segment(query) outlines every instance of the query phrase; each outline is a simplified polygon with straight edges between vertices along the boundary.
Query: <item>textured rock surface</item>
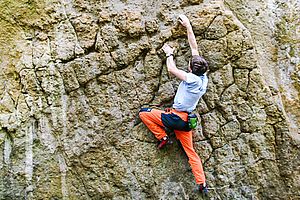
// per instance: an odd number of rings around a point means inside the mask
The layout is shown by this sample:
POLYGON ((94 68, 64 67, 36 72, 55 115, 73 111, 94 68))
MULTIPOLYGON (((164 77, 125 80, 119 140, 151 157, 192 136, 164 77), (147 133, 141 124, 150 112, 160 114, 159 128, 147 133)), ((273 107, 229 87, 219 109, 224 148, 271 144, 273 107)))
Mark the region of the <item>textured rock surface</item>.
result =
POLYGON ((262 24, 255 25, 246 14, 249 8, 258 12, 273 11, 262 2, 251 2, 258 7, 240 1, 225 1, 226 8, 222 1, 201 1, 193 0, 171 1, 121 1, 65 0, 40 3, 33 1, 15 1, 5 0, 1 2, 1 48, 0 126, 0 170, 0 199, 201 199, 200 195, 194 192, 195 185, 193 176, 184 153, 176 142, 167 149, 159 151, 155 148, 156 140, 143 124, 133 126, 136 113, 141 106, 152 104, 168 105, 172 100, 179 82, 168 74, 160 48, 166 41, 176 47, 176 63, 182 70, 186 68, 190 52, 184 29, 176 22, 178 13, 186 13, 191 20, 202 55, 209 61, 211 69, 208 92, 201 101, 197 109, 201 117, 201 125, 194 135, 195 147, 202 159, 210 187, 210 199, 300 199, 300 182, 299 136, 297 121, 299 117, 297 96, 299 91, 299 21, 288 23, 298 12, 291 13, 290 18, 283 18, 289 10, 277 1, 273 5, 282 5, 274 23, 264 34, 263 28, 271 17, 259 14, 251 16, 254 20, 266 19, 262 24), (263 77, 269 69, 292 69, 285 79, 270 80, 263 77), (288 91, 287 86, 275 87, 284 82, 294 86, 288 91), (275 46, 276 53, 262 54, 275 46), (290 58, 283 57, 288 50, 290 58), (288 103, 289 91, 292 103, 288 103), (278 33, 273 40, 273 33, 278 33))
POLYGON ((300 119, 299 82, 300 78, 299 71, 300 62, 299 58, 300 38, 300 24, 299 20, 300 2, 296 0, 284 1, 281 0, 260 2, 254 1, 236 1, 226 0, 225 3, 237 16, 240 21, 247 27, 254 39, 257 54, 259 57, 258 62, 260 66, 266 83, 271 89, 273 94, 277 99, 278 105, 284 109, 289 123, 290 134, 296 139, 300 140, 299 135, 300 119))

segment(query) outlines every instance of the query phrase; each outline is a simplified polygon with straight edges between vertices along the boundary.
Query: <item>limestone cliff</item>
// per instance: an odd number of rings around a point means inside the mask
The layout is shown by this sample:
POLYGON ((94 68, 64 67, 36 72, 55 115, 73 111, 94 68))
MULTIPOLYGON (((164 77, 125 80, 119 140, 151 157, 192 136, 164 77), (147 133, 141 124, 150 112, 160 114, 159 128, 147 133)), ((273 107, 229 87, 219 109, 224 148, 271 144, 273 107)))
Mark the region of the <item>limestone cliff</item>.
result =
POLYGON ((190 18, 199 46, 199 51, 209 61, 210 69, 208 90, 198 106, 197 111, 201 118, 201 126, 195 131, 194 145, 203 162, 210 189, 209 199, 300 199, 299 84, 299 6, 297 1, 273 1, 267 4, 262 1, 236 1, 188 0, 170 1, 68 0, 39 1, 35 0, 1 0, 0 5, 0 39, 1 43, 0 52, 1 81, 0 94, 0 178, 0 199, 202 199, 194 190, 196 186, 186 156, 174 139, 174 144, 161 151, 156 150, 156 140, 143 124, 134 125, 135 117, 140 107, 155 104, 170 105, 179 82, 167 72, 161 47, 166 41, 176 48, 176 62, 178 67, 185 70, 190 56, 190 51, 184 28, 177 23, 177 15, 184 13, 190 18))

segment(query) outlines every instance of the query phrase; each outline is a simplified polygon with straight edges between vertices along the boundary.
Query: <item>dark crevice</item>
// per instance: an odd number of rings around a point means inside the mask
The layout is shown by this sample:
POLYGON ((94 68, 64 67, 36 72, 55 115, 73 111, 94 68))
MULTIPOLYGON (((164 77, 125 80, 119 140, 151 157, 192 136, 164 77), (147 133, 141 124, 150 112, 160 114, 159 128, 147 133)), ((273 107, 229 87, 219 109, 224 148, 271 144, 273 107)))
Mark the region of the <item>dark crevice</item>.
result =
POLYGON ((9 129, 6 127, 2 127, 2 132, 3 130, 6 134, 6 136, 11 143, 13 144, 14 142, 14 138, 13 134, 16 132, 14 131, 7 130, 9 129))
POLYGON ((151 104, 152 100, 153 102, 159 90, 161 83, 163 69, 164 65, 163 65, 160 70, 159 75, 159 79, 157 87, 154 89, 153 95, 150 101, 148 101, 150 102, 143 105, 146 105, 151 104))
POLYGON ((251 79, 250 75, 251 77, 251 73, 253 69, 249 69, 248 76, 248 80, 246 90, 247 92, 247 96, 248 94, 249 86, 250 84, 251 79))
POLYGON ((83 54, 87 55, 91 53, 98 52, 96 50, 96 46, 98 34, 100 32, 97 32, 95 36, 93 45, 90 47, 85 49, 84 51, 85 53, 83 54))
POLYGON ((221 14, 216 14, 210 22, 208 26, 204 29, 204 32, 203 30, 201 37, 202 35, 202 38, 206 39, 204 35, 212 24, 218 16, 221 16, 221 14))
POLYGON ((223 90, 219 96, 219 102, 223 102, 222 101, 221 99, 223 95, 227 90, 229 88, 236 83, 234 82, 231 83, 223 90))
POLYGON ((142 143, 155 144, 157 144, 157 142, 152 142, 144 140, 141 140, 137 138, 130 138, 132 139, 142 143))
MULTIPOLYGON (((42 85, 42 81, 40 81, 37 74, 38 68, 34 62, 34 48, 32 47, 31 57, 32 60, 33 70, 36 82, 44 95, 45 95, 45 98, 48 105, 49 106, 51 105, 48 99, 49 95, 47 91, 46 92, 42 85)), ((33 38, 32 45, 33 47, 34 45, 34 43, 36 38, 34 36, 33 38)))
POLYGON ((209 160, 213 157, 216 150, 225 146, 224 144, 222 147, 217 148, 213 148, 213 145, 212 147, 211 142, 210 144, 212 148, 212 149, 211 153, 210 153, 208 158, 203 161, 203 165, 205 165, 208 161, 209 163, 209 160))
POLYGON ((76 56, 74 55, 73 57, 66 59, 58 59, 60 63, 61 63, 65 64, 73 61, 77 58, 83 57, 87 55, 80 56, 76 56))
MULTIPOLYGON (((99 74, 94 77, 95 78, 90 79, 87 81, 83 83, 79 83, 80 85, 80 87, 73 90, 71 91, 75 91, 81 88, 86 88, 86 85, 92 81, 96 79, 97 79, 102 76, 106 76, 112 73, 115 73, 131 67, 134 66, 135 62, 139 61, 141 57, 145 57, 145 53, 146 54, 149 52, 146 50, 144 51, 138 56, 137 55, 137 59, 136 59, 128 64, 129 65, 122 65, 120 68, 116 69, 111 69, 105 72, 99 74)), ((77 80, 79 79, 76 76, 77 80)))

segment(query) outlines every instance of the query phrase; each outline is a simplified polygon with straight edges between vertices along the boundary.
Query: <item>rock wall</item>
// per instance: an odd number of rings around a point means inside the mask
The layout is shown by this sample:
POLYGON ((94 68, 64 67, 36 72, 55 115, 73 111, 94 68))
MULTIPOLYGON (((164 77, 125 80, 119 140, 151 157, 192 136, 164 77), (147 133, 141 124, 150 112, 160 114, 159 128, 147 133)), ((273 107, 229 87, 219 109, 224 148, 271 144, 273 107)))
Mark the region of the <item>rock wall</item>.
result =
MULTIPOLYGON (((0 125, 0 170, 0 199, 202 199, 194 190, 196 186, 186 156, 173 137, 174 144, 159 152, 156 148, 156 140, 143 124, 134 125, 137 110, 143 106, 160 104, 162 108, 171 104, 179 82, 167 72, 161 47, 166 41, 176 48, 176 62, 179 68, 186 69, 190 53, 185 31, 177 22, 178 14, 185 13, 191 20, 201 54, 210 62, 209 88, 196 110, 201 118, 201 126, 194 133, 194 145, 203 162, 210 189, 210 199, 300 199, 299 143, 296 133, 292 133, 289 119, 274 86, 270 88, 263 76, 268 66, 262 66, 264 59, 261 55, 259 37, 248 23, 235 17, 246 13, 237 11, 233 1, 212 1, 191 0, 169 1, 67 0, 38 2, 33 0, 16 2, 5 0, 1 2, 1 24, 4 28, 0 30, 1 50, 0 125)), ((288 60, 280 59, 270 68, 288 60)), ((295 84, 297 84, 297 70, 295 70, 295 84)), ((295 51, 295 59, 300 59, 295 51)))
POLYGON ((266 84, 268 85, 277 99, 276 101, 279 107, 283 109, 289 124, 290 135, 295 139, 300 141, 299 133, 300 121, 300 104, 299 97, 300 91, 299 82, 300 78, 299 71, 300 62, 299 58, 300 38, 300 24, 299 20, 300 2, 296 0, 284 1, 279 0, 273 1, 263 1, 259 2, 255 1, 236 1, 226 0, 225 3, 236 15, 241 22, 247 27, 254 39, 255 47, 257 53, 259 57, 258 62, 262 71, 266 84))

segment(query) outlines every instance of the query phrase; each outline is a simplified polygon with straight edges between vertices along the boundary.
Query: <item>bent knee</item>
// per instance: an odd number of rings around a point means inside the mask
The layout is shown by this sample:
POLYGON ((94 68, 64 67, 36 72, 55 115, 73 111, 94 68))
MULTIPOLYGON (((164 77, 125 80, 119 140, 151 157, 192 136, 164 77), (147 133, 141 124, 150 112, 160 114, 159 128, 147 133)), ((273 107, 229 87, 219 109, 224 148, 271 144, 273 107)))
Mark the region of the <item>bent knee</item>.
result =
POLYGON ((141 118, 142 120, 143 116, 147 115, 147 113, 150 113, 152 109, 150 108, 142 108, 138 111, 140 112, 138 113, 140 118, 141 118))

